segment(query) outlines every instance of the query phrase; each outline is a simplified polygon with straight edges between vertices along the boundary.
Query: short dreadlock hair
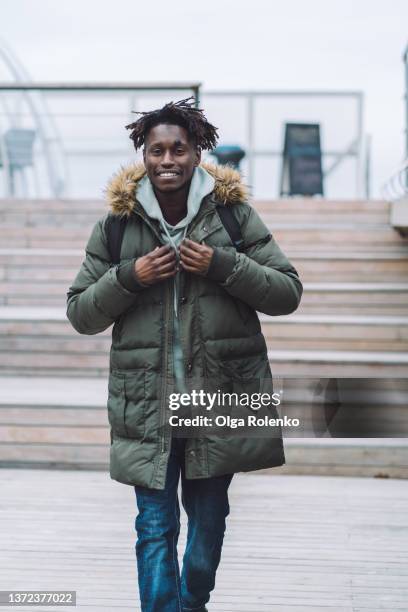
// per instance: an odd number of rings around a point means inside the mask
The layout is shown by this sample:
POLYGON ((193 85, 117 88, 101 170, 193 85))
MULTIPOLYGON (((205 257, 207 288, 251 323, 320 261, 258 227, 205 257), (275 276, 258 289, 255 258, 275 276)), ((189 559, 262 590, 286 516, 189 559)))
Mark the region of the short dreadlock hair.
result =
POLYGON ((130 137, 133 141, 135 149, 137 150, 144 146, 148 132, 157 125, 162 124, 178 125, 186 129, 190 140, 194 142, 197 147, 204 150, 212 150, 216 146, 218 138, 217 129, 206 118, 202 109, 195 107, 195 100, 192 95, 191 97, 175 102, 169 102, 161 108, 148 112, 137 112, 135 113, 142 116, 136 121, 126 126, 126 129, 131 129, 130 137))

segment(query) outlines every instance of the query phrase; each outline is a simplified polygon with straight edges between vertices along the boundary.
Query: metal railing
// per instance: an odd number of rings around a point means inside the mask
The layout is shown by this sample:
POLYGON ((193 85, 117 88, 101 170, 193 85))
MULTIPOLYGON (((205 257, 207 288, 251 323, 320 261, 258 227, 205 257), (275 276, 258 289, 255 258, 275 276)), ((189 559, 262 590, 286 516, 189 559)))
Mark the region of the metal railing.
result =
POLYGON ((391 175, 381 188, 381 193, 383 198, 388 201, 396 201, 408 195, 408 157, 391 175))
MULTIPOLYGON (((321 121, 323 133, 322 148, 324 178, 336 181, 339 187, 328 197, 368 197, 370 175, 367 163, 369 157, 364 132, 364 96, 357 91, 201 91, 199 83, 96 83, 92 84, 12 82, 0 84, 0 157, 3 161, 3 175, 7 169, 7 147, 3 135, 11 128, 34 129, 36 133, 33 160, 34 181, 29 197, 45 197, 49 194, 55 197, 99 197, 106 179, 119 165, 138 158, 126 136, 124 125, 132 119, 131 111, 154 108, 168 100, 193 94, 211 121, 220 128, 221 143, 239 144, 247 151, 242 167, 246 180, 258 196, 271 198, 278 196, 279 166, 282 154, 284 121, 321 121), (337 177, 342 167, 347 167, 347 179, 337 177), (340 116, 344 122, 339 129, 340 116)), ((8 185, 6 195, 13 195, 8 185)))
POLYGON ((391 202, 399 200, 408 196, 408 45, 407 45, 403 54, 402 58, 404 66, 405 86, 404 102, 405 110, 405 126, 404 130, 405 134, 405 159, 398 168, 396 168, 389 178, 384 183, 381 188, 381 193, 383 198, 391 202))
MULTIPOLYGON (((328 148, 323 146, 322 152, 323 162, 323 179, 329 177, 346 160, 352 158, 355 162, 354 176, 356 197, 368 197, 370 188, 369 153, 370 141, 364 137, 364 93, 357 91, 215 91, 208 91, 202 90, 200 100, 205 102, 210 99, 216 99, 220 101, 224 98, 237 100, 241 99, 246 107, 246 141, 238 143, 246 149, 247 169, 246 175, 251 186, 255 177, 254 166, 257 159, 264 158, 282 158, 282 137, 279 148, 261 147, 256 144, 256 107, 261 101, 284 100, 299 100, 299 105, 295 118, 305 121, 302 107, 306 101, 322 101, 335 100, 339 101, 350 100, 354 105, 355 126, 350 131, 347 143, 341 148, 328 148)), ((333 121, 338 121, 338 117, 333 117, 333 121)), ((294 118, 293 113, 290 118, 294 118)))
POLYGON ((408 160, 408 43, 403 54, 403 58, 405 78, 405 97, 404 95, 405 101, 405 155, 408 160))
MULTIPOLYGON (((0 83, 0 169, 3 168, 5 176, 5 195, 12 198, 15 194, 15 182, 14 173, 17 169, 21 175, 23 185, 27 187, 27 179, 24 172, 28 166, 32 166, 35 196, 39 198, 40 182, 35 163, 13 166, 11 151, 16 148, 10 147, 10 133, 18 140, 22 140, 18 137, 18 132, 28 132, 27 127, 34 129, 38 144, 35 154, 36 160, 41 159, 44 166, 42 179, 47 176, 48 190, 53 197, 67 196, 70 192, 69 185, 70 178, 69 159, 75 152, 68 146, 61 134, 61 119, 95 117, 95 113, 56 112, 51 109, 45 98, 45 94, 57 96, 68 95, 72 98, 72 94, 83 95, 106 94, 127 94, 129 101, 127 113, 123 112, 110 114, 121 117, 130 116, 132 109, 136 108, 136 97, 141 94, 176 92, 194 96, 197 105, 199 96, 200 82, 176 83, 93 83, 89 84, 71 83, 37 83, 16 81, 18 82, 0 83), (16 98, 6 99, 5 94, 17 96, 16 98)), ((77 150, 76 155, 109 155, 111 151, 102 149, 98 146, 77 150)), ((19 147, 23 157, 27 157, 28 152, 19 147)), ((129 154, 128 150, 121 148, 121 154, 129 154)))

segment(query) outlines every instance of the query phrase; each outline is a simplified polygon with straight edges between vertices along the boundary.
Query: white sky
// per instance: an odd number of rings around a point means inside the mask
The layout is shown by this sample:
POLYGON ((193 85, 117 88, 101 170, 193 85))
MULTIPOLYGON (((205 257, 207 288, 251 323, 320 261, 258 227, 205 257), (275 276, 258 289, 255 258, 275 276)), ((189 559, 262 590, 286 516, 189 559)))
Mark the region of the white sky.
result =
MULTIPOLYGON (((404 157, 404 75, 401 57, 408 40, 408 2, 401 0, 210 0, 199 2, 183 0, 144 2, 133 0, 70 0, 66 2, 50 0, 14 0, 0 5, 0 16, 4 37, 35 80, 64 81, 201 81, 205 89, 335 89, 362 90, 366 97, 365 129, 373 136, 373 193, 377 195, 379 186, 404 157)), ((0 79, 6 74, 0 66, 0 79)))

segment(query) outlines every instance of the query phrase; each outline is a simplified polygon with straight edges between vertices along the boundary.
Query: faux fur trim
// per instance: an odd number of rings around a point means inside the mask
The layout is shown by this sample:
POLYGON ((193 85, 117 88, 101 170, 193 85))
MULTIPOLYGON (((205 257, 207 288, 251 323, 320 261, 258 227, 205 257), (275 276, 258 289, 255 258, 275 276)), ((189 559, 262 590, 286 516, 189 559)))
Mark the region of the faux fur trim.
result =
MULTIPOLYGON (((136 195, 138 182, 142 179, 146 172, 143 163, 133 163, 120 169, 112 178, 109 182, 105 190, 105 194, 108 205, 113 214, 124 216, 129 216, 136 205, 136 195)), ((201 166, 215 179, 214 194, 217 200, 226 205, 233 205, 248 201, 249 194, 247 188, 242 182, 241 177, 238 171, 230 167, 203 162, 201 166)))

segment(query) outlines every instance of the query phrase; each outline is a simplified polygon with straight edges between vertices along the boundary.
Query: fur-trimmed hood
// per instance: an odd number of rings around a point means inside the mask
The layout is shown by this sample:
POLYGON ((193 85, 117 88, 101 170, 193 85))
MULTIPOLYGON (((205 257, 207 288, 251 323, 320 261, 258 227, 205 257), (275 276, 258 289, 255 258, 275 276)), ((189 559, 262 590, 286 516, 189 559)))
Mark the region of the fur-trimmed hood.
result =
MULTIPOLYGON (((129 216, 135 207, 136 203, 137 187, 139 182, 145 175, 146 171, 143 163, 134 163, 120 169, 112 178, 107 185, 105 192, 107 202, 111 212, 116 215, 129 216)), ((200 164, 215 180, 214 193, 215 198, 220 202, 228 206, 248 201, 248 189, 242 182, 241 177, 238 171, 228 166, 217 165, 204 162, 200 164)))

